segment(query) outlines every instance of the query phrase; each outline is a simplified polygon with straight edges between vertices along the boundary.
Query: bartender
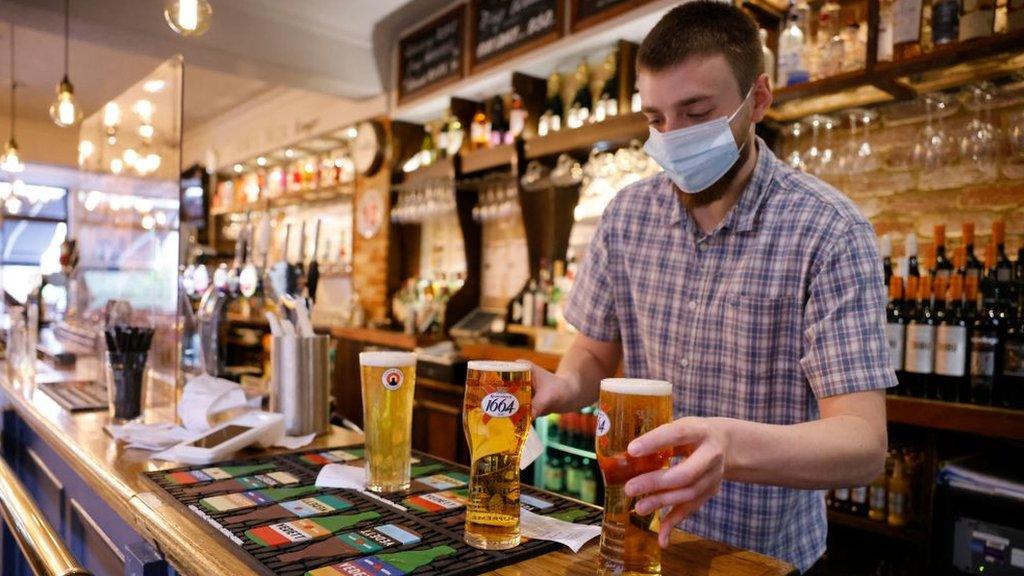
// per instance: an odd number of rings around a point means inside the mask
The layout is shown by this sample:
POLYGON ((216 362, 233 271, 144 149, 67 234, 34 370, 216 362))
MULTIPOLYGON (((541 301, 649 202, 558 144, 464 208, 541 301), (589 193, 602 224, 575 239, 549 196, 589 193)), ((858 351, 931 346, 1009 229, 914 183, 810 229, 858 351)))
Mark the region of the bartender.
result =
POLYGON ((773 102, 756 25, 744 12, 728 3, 696 0, 668 12, 643 41, 637 56, 638 87, 651 133, 644 149, 665 171, 622 190, 604 211, 564 314, 580 332, 554 374, 535 367, 535 414, 575 411, 596 401, 601 379, 612 376, 622 361, 626 376, 671 381, 676 420, 632 441, 628 453, 637 457, 669 448, 690 455, 669 468, 638 476, 625 485, 640 515, 665 507, 659 542, 665 547, 672 527, 783 559, 806 572, 825 552, 827 525, 823 489, 868 484, 883 471, 887 442, 884 389, 895 384, 884 333, 883 276, 873 230, 851 201, 831 186, 780 161, 754 132, 773 102))

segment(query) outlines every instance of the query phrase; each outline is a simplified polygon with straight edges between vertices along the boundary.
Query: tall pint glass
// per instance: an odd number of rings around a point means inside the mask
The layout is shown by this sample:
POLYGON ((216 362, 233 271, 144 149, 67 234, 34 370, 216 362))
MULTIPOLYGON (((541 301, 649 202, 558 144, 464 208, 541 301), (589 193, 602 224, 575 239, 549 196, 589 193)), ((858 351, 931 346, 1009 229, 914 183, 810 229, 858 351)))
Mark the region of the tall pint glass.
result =
POLYGON ((520 544, 520 456, 531 421, 532 382, 529 364, 520 362, 470 361, 468 365, 464 402, 463 423, 472 461, 465 529, 465 541, 473 547, 490 550, 510 549, 520 544))
POLYGON ((601 574, 648 575, 660 574, 660 549, 658 543, 659 520, 658 510, 642 516, 635 512, 636 498, 626 497, 623 486, 633 477, 665 467, 671 455, 671 450, 639 458, 627 455, 627 446, 635 438, 663 424, 670 422, 672 418, 671 384, 663 381, 619 378, 603 380, 600 387, 599 409, 597 413, 596 444, 597 459, 605 480, 605 504, 600 547, 601 574))
POLYGON ((408 352, 381 351, 360 353, 365 443, 365 458, 367 489, 377 492, 395 492, 407 489, 410 484, 412 406, 414 397, 416 358, 415 354, 408 352))

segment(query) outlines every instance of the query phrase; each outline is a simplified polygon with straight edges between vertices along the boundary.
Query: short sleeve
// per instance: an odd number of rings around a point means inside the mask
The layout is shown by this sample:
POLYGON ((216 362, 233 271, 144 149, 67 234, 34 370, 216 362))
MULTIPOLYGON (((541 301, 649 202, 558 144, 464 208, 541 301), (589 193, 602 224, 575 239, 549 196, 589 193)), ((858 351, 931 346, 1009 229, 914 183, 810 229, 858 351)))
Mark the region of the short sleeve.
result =
POLYGON ((610 222, 607 217, 603 217, 588 248, 584 263, 580 269, 572 289, 568 296, 564 312, 567 322, 589 338, 608 342, 620 340, 620 328, 615 308, 612 278, 613 272, 611 268, 612 260, 609 250, 609 232, 610 222))
POLYGON ((833 242, 812 270, 808 300, 804 309, 804 331, 805 351, 800 363, 811 388, 817 398, 870 390, 885 389, 896 385, 895 374, 891 366, 885 332, 885 294, 880 260, 870 225, 853 226, 833 242))

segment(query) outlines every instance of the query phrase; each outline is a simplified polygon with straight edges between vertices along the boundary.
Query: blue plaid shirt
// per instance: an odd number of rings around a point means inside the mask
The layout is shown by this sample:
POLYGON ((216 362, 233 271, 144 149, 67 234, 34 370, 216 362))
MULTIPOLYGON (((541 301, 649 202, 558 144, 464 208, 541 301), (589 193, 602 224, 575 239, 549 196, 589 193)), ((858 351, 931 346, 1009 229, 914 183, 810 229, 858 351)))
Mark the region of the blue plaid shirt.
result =
MULTIPOLYGON (((753 176, 737 204, 715 230, 705 235, 681 205, 671 181, 662 173, 623 189, 606 209, 567 303, 565 318, 582 333, 599 341, 622 341, 625 375, 673 382, 674 416, 727 417, 784 426, 819 419, 818 398, 895 386, 884 330, 885 293, 873 229, 848 198, 820 180, 784 165, 759 138, 758 158, 753 176)), ((823 492, 726 481, 717 496, 679 525, 683 530, 786 560, 804 572, 825 552, 827 527, 823 492)))

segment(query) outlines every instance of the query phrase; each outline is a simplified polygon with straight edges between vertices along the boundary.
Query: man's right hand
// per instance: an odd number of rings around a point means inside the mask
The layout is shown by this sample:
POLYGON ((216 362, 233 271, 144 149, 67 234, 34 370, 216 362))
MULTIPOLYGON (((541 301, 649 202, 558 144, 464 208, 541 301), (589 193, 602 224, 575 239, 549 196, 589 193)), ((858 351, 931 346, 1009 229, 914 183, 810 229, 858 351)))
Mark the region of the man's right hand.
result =
POLYGON ((534 418, 550 413, 560 413, 572 410, 566 406, 572 400, 572 395, 566 396, 573 388, 572 384, 564 377, 553 373, 524 359, 519 361, 530 363, 531 367, 531 375, 534 393, 532 401, 532 414, 534 418))

